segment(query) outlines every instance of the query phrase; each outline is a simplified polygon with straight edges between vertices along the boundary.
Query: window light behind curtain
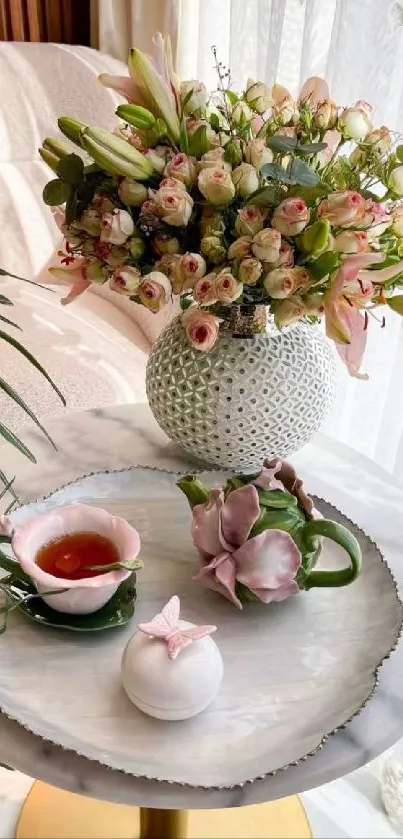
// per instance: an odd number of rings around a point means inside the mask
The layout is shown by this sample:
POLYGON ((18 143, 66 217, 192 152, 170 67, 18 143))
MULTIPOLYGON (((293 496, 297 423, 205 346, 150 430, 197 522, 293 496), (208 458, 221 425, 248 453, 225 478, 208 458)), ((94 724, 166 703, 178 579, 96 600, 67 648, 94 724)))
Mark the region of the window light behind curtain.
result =
MULTIPOLYGON (((211 46, 216 45, 221 60, 230 67, 234 87, 241 87, 249 76, 271 83, 277 80, 296 94, 303 80, 311 75, 324 75, 330 84, 332 97, 341 105, 351 104, 358 99, 368 100, 373 106, 373 118, 376 125, 384 124, 403 133, 403 0, 100 0, 99 8, 109 13, 109 37, 114 28, 114 54, 124 58, 128 50, 128 38, 142 48, 150 41, 150 26, 166 31, 170 27, 176 54, 178 72, 182 78, 203 80, 212 89, 216 85, 211 46), (120 21, 125 20, 121 52, 117 51, 120 21)), ((340 384, 338 401, 324 431, 362 452, 394 473, 398 481, 403 479, 403 321, 391 312, 387 317, 386 330, 371 318, 367 351, 363 367, 371 376, 368 382, 349 379, 338 364, 340 384)), ((102 21, 100 21, 100 47, 110 52, 110 44, 102 40, 102 21)))

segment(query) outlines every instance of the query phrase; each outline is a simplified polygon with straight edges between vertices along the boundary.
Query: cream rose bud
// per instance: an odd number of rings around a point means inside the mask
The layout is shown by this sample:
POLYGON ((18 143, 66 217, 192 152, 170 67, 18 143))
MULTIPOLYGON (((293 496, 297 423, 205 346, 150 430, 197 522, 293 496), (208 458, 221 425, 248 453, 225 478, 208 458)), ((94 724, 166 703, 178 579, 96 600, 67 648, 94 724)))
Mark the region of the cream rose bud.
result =
POLYGON ((392 230, 395 235, 400 238, 403 237, 403 204, 402 204, 395 207, 392 214, 393 221, 392 230))
POLYGON ((272 303, 271 310, 274 311, 275 322, 278 327, 289 325, 303 317, 306 313, 306 307, 301 297, 296 295, 285 299, 276 301, 274 305, 272 303))
POLYGON ((388 183, 389 188, 399 196, 403 196, 403 165, 401 165, 392 170, 389 176, 388 183))
POLYGON ((220 264, 225 260, 227 253, 226 249, 220 236, 211 234, 202 238, 201 243, 201 252, 208 261, 214 264, 220 264))
POLYGON ((164 173, 166 177, 171 177, 180 181, 185 184, 186 188, 195 184, 197 177, 197 172, 194 159, 183 153, 178 153, 165 165, 164 173))
POLYGON ((154 201, 158 216, 167 224, 177 227, 186 227, 189 221, 192 212, 193 204, 193 198, 180 186, 174 187, 164 187, 159 189, 155 196, 154 201))
POLYGON ((206 205, 202 209, 202 214, 200 222, 200 230, 202 237, 210 235, 217 235, 225 231, 225 222, 222 213, 212 206, 206 205))
POLYGON ((218 339, 219 331, 220 319, 212 314, 204 311, 192 306, 185 311, 182 315, 182 324, 189 342, 195 349, 206 352, 210 351, 218 339))
POLYGON ((354 254, 369 250, 368 235, 363 231, 344 230, 336 236, 334 240, 334 248, 335 250, 345 254, 354 254))
POLYGON ((79 230, 83 230, 90 235, 98 237, 101 231, 101 217, 96 208, 90 206, 90 207, 85 210, 80 219, 76 222, 75 227, 79 230))
POLYGON ((326 199, 322 200, 319 205, 317 211, 318 217, 327 219, 332 226, 347 228, 359 226, 364 218, 366 209, 366 202, 364 197, 358 192, 349 190, 341 190, 333 193, 326 199))
POLYGON ((336 103, 333 101, 328 99, 319 104, 313 116, 312 120, 314 125, 321 130, 332 129, 336 124, 338 111, 336 103))
POLYGON ((252 243, 252 236, 242 236, 233 242, 230 246, 228 250, 228 259, 234 259, 241 260, 251 255, 252 243))
POLYGON ((118 192, 121 202, 129 206, 141 206, 146 199, 148 194, 147 189, 144 185, 130 178, 125 178, 119 182, 118 192))
POLYGON ((155 149, 149 148, 145 153, 145 157, 149 160, 156 172, 163 174, 167 162, 164 156, 161 155, 156 152, 155 149))
POLYGON ((371 131, 372 126, 369 114, 367 111, 360 107, 351 107, 344 110, 338 120, 338 128, 346 139, 352 139, 358 142, 364 139, 367 134, 371 131))
POLYGON ((282 241, 280 249, 279 257, 277 263, 274 267, 293 267, 294 263, 294 249, 291 244, 285 241, 282 241))
POLYGON ((198 163, 199 172, 203 169, 217 167, 222 168, 230 172, 232 168, 231 164, 224 159, 225 151, 220 145, 202 155, 201 159, 198 163))
POLYGON ((270 91, 265 83, 257 81, 255 82, 249 78, 247 86, 247 89, 245 93, 245 101, 251 106, 253 110, 262 115, 270 106, 271 102, 270 91))
POLYGON ((287 89, 278 84, 274 84, 271 91, 272 109, 273 114, 282 125, 287 126, 298 114, 298 109, 295 101, 287 89))
POLYGON ((180 96, 182 104, 187 98, 187 100, 183 108, 184 115, 193 114, 204 110, 207 103, 207 90, 205 84, 196 80, 195 80, 182 81, 180 87, 180 96))
POLYGON ((143 256, 145 249, 145 243, 142 238, 136 237, 132 237, 128 243, 130 250, 131 257, 134 261, 138 261, 143 256))
POLYGON ((140 285, 142 281, 142 278, 138 269, 133 267, 128 266, 126 267, 117 269, 113 274, 109 281, 109 286, 112 290, 117 292, 117 293, 129 296, 133 296, 137 294, 140 285))
POLYGON ((256 258, 264 262, 275 262, 279 257, 281 242, 281 235, 279 231, 271 228, 265 228, 253 236, 252 251, 256 258))
POLYGON ((216 277, 215 284, 215 288, 218 301, 224 304, 229 304, 235 301, 242 293, 243 289, 243 285, 230 271, 230 269, 226 268, 221 271, 216 277))
POLYGON ((236 103, 232 109, 231 116, 231 122, 236 126, 241 126, 250 121, 253 115, 251 110, 247 103, 241 100, 236 103))
POLYGON ((133 220, 129 212, 121 209, 117 209, 113 211, 105 213, 102 217, 100 239, 100 241, 104 243, 120 245, 126 242, 129 237, 133 234, 134 228, 133 220))
POLYGON ((235 231, 238 236, 249 235, 254 235, 263 229, 265 215, 259 207, 249 204, 238 211, 237 218, 235 222, 235 231))
POLYGON ((310 212, 304 199, 298 197, 294 198, 285 199, 274 211, 272 219, 272 226, 285 236, 295 236, 302 232, 309 222, 310 216, 310 212))
POLYGON ((193 289, 193 298, 201 305, 211 305, 217 302, 217 295, 215 282, 216 274, 211 273, 197 280, 193 289))
POLYGON ((181 180, 171 177, 166 177, 162 179, 159 185, 159 189, 163 189, 168 188, 178 190, 176 189, 180 189, 185 192, 187 191, 185 184, 181 180))
POLYGON ((155 235, 152 240, 152 244, 153 248, 158 255, 171 254, 175 254, 179 253, 180 249, 180 244, 178 239, 170 234, 164 232, 160 232, 155 235))
POLYGON ((256 257, 247 257, 240 262, 238 273, 238 279, 245 285, 256 285, 261 276, 263 268, 261 263, 256 257))
POLYGON ((309 286, 310 275, 306 269, 298 267, 296 268, 278 268, 268 273, 264 278, 263 283, 266 291, 273 299, 280 299, 288 297, 296 291, 305 291, 309 286))
POLYGON ((232 180, 238 195, 244 198, 246 198, 259 188, 259 178, 255 167, 247 163, 242 163, 234 169, 232 173, 232 180))
POLYGON ((158 271, 153 271, 144 277, 138 288, 138 296, 141 303, 152 312, 158 312, 170 299, 172 292, 172 287, 170 282, 166 275, 158 271))
POLYGON ((265 141, 260 138, 255 138, 247 143, 244 151, 245 161, 253 166, 259 171, 262 167, 262 166, 273 161, 273 152, 266 145, 265 141))
POLYGON ((380 153, 384 153, 388 152, 391 146, 392 140, 390 130, 385 126, 381 126, 381 127, 372 131, 368 133, 364 139, 364 142, 374 146, 380 153))
POLYGON ((222 168, 218 167, 203 169, 198 176, 198 188, 207 201, 216 206, 224 206, 229 204, 233 199, 235 195, 235 187, 231 178, 231 174, 222 168))
POLYGON ((206 263, 203 257, 197 253, 189 253, 189 252, 182 255, 177 265, 176 271, 184 277, 187 281, 187 287, 192 288, 195 282, 206 273, 206 263))

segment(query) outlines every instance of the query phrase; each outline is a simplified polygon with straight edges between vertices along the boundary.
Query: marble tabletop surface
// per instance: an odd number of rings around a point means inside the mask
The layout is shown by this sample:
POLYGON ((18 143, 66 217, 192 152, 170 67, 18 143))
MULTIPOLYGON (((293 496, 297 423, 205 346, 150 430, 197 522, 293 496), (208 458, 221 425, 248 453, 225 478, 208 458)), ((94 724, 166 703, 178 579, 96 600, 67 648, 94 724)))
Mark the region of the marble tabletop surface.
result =
MULTIPOLYGON (((317 754, 284 771, 234 790, 214 790, 192 789, 173 784, 146 781, 112 770, 36 737, 16 723, 0 715, 0 749, 1 761, 35 777, 69 790, 99 798, 152 807, 209 808, 240 806, 278 798, 312 788, 346 774, 367 763, 395 743, 403 734, 403 643, 383 665, 375 696, 362 713, 344 729, 328 740, 317 754)), ((36 430, 30 430, 21 436, 36 453, 38 464, 33 466, 4 443, 0 445, 0 466, 10 477, 16 475, 15 485, 22 502, 33 500, 84 474, 136 465, 156 466, 174 471, 188 469, 196 464, 168 440, 155 423, 147 405, 135 405, 67 415, 47 426, 58 448, 56 453, 36 430)), ((327 499, 359 524, 380 545, 401 590, 403 583, 401 520, 403 508, 403 487, 385 471, 358 453, 321 435, 292 458, 302 476, 309 470, 309 490, 327 499)))

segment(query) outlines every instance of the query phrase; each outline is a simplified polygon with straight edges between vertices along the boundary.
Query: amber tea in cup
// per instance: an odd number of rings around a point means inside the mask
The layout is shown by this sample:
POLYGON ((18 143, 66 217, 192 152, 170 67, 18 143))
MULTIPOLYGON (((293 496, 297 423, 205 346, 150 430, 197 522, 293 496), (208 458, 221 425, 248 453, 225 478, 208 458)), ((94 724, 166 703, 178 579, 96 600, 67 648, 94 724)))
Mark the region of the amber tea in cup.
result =
POLYGON ((120 558, 117 548, 111 540, 94 532, 87 532, 83 531, 67 534, 46 544, 39 549, 35 558, 36 564, 45 572, 55 577, 72 580, 77 580, 97 576, 102 572, 99 566, 107 566, 119 562, 120 558), (97 566, 97 570, 90 570, 92 566, 97 566))

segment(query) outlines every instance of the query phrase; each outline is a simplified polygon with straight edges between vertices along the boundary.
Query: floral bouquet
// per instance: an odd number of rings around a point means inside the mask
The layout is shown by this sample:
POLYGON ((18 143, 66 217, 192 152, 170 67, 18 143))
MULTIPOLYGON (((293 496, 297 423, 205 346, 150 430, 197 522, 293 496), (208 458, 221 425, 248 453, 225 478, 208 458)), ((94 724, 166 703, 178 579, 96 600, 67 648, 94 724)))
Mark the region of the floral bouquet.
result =
POLYGON ((284 87, 249 80, 241 94, 232 91, 230 75, 214 54, 219 89, 210 95, 201 81, 179 81, 173 71, 169 39, 157 35, 155 62, 135 48, 130 51, 128 77, 100 76, 101 83, 119 90, 129 101, 116 110, 122 121, 112 133, 63 116, 58 123, 63 134, 78 147, 78 153, 63 139, 46 138, 39 153, 58 176, 45 186, 44 201, 57 209, 57 219, 67 240, 59 267, 50 268, 51 274, 73 286, 64 302, 69 302, 93 283, 108 283, 112 289, 156 313, 176 294, 181 300, 183 327, 190 343, 201 352, 213 348, 222 323, 238 335, 265 330, 268 311, 278 329, 302 318, 314 323, 324 317, 327 335, 333 340, 351 375, 359 376, 370 318, 384 326, 385 320, 374 312, 381 305, 403 314, 403 296, 394 293, 403 283, 403 147, 395 144, 387 127, 372 128, 370 105, 361 101, 344 109, 331 100, 326 82, 314 76, 305 83, 296 101, 284 87))

